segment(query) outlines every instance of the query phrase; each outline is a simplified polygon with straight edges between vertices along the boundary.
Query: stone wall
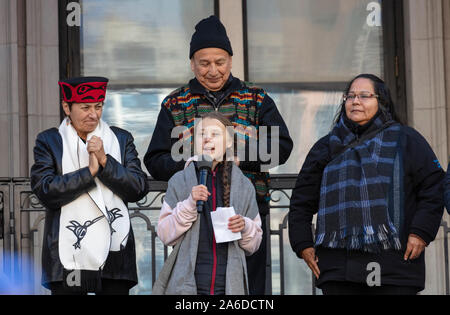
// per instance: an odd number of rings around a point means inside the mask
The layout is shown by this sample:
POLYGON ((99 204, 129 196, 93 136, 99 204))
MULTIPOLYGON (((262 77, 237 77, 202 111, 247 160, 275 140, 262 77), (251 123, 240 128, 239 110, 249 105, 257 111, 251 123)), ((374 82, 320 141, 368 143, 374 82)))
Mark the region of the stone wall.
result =
MULTIPOLYGON (((432 147, 442 165, 446 170, 450 145, 449 113, 450 81, 450 27, 450 0, 404 0, 405 32, 406 75, 407 85, 407 102, 409 125, 416 129, 425 137, 432 147)), ((426 252, 427 271, 426 288, 423 294, 445 294, 444 272, 443 235, 439 233, 435 242, 430 245, 426 252)), ((444 219, 448 220, 446 213, 444 219)))
POLYGON ((0 135, 0 147, 9 149, 0 150, 0 177, 25 177, 29 175, 29 169, 33 161, 32 150, 37 133, 45 129, 59 125, 59 93, 57 83, 59 76, 58 55, 59 51, 58 40, 58 0, 0 0, 0 72, 4 76, 0 82, 0 124, 2 128, 0 135))

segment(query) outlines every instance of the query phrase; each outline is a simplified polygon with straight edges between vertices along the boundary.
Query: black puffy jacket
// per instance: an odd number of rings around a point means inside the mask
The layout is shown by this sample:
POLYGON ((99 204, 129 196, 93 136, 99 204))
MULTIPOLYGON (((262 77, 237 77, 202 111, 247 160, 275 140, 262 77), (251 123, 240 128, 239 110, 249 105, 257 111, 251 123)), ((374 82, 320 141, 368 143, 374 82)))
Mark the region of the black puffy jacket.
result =
MULTIPOLYGON (((34 158, 35 162, 31 169, 31 186, 33 191, 47 210, 45 221, 42 257, 42 285, 50 289, 50 283, 63 281, 63 267, 59 258, 58 242, 61 207, 71 202, 94 187, 95 183, 94 178, 87 167, 68 174, 62 175, 62 139, 57 128, 53 128, 40 133, 37 137, 34 149, 34 158)), ((118 140, 120 147, 122 164, 118 163, 112 156, 108 155, 107 162, 105 168, 101 168, 96 176, 115 194, 121 198, 125 203, 139 201, 147 194, 148 190, 147 176, 142 170, 132 135, 128 132, 116 127, 111 127, 118 140)), ((130 226, 130 233, 126 247, 121 252, 110 252, 102 273, 102 278, 109 279, 125 280, 129 282, 131 289, 137 282, 135 243, 132 229, 130 226)))
MULTIPOLYGON (((423 252, 417 259, 405 262, 403 256, 409 234, 416 234, 428 244, 434 240, 439 228, 443 212, 443 191, 444 173, 432 149, 425 139, 413 128, 403 126, 401 147, 403 159, 404 179, 404 215, 403 220, 404 234, 400 236, 403 250, 399 252, 393 251, 385 251, 379 254, 370 254, 362 252, 317 247, 316 254, 319 260, 318 265, 321 273, 316 285, 320 288, 322 284, 328 281, 344 281, 360 283, 366 283, 367 277, 370 272, 367 268, 369 263, 376 262, 381 266, 381 285, 415 286, 418 290, 423 290, 425 283, 425 256, 423 252)), ((302 250, 314 246, 312 226, 313 216, 318 212, 322 177, 324 169, 331 159, 329 148, 329 134, 318 141, 310 151, 298 176, 296 184, 291 197, 289 217, 289 236, 292 249, 300 258, 302 250)), ((362 130, 361 136, 366 131, 362 130)))

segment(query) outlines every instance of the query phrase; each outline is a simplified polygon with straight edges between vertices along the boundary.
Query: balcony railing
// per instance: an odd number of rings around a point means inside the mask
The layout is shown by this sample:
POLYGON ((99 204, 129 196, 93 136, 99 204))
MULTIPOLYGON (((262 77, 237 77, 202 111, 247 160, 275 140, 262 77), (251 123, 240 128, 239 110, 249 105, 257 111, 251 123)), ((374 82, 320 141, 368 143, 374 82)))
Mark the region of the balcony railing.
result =
MULTIPOLYGON (((42 241, 42 228, 45 217, 45 209, 31 190, 29 178, 0 178, 0 253, 2 258, 0 263, 3 273, 12 277, 11 282, 22 284, 27 284, 28 289, 27 293, 36 294, 43 293, 39 283, 41 269, 40 262, 40 245, 42 241)), ((298 293, 286 289, 286 282, 290 277, 286 272, 286 260, 293 261, 293 254, 287 238, 287 222, 290 196, 296 180, 296 175, 272 175, 270 183, 271 200, 270 205, 270 213, 266 218, 266 233, 270 234, 267 244, 267 275, 266 294, 294 294, 298 293)), ((145 274, 151 274, 151 285, 156 280, 158 271, 164 261, 170 253, 170 249, 162 244, 156 236, 156 226, 164 195, 167 187, 167 183, 149 179, 150 192, 143 200, 129 205, 130 215, 135 233, 136 242, 145 242, 144 255, 149 255, 149 270, 140 270, 145 274), (135 224, 143 226, 143 234, 136 233, 135 224)), ((448 237, 450 229, 444 220, 441 225, 444 235, 445 285, 446 295, 450 294, 449 276, 448 237)), ((313 275, 303 262, 299 262, 309 279, 304 279, 308 287, 303 289, 303 293, 316 294, 313 275)))

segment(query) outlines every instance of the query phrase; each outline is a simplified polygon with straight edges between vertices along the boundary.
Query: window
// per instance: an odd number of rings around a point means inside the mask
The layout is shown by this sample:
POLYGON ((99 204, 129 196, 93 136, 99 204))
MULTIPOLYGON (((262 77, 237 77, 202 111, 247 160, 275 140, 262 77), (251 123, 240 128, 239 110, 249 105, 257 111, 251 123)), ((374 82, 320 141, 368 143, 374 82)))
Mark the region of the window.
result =
MULTIPOLYGON (((153 132, 162 101, 173 90, 187 83, 192 77, 189 58, 189 46, 191 37, 198 21, 213 14, 215 10, 215 2, 210 0, 125 0, 81 0, 82 24, 80 30, 80 74, 86 76, 104 76, 110 79, 106 101, 102 118, 109 124, 125 129, 133 134, 139 157, 143 159, 153 132)), ((134 294, 150 294, 152 285, 151 266, 151 256, 155 257, 159 270, 163 264, 163 246, 161 242, 156 242, 156 253, 152 253, 152 241, 145 222, 139 219, 132 219, 135 237, 139 284, 130 292, 134 294)), ((148 211, 147 215, 153 224, 158 221, 158 211, 148 211)))
MULTIPOLYGON (((309 151, 314 143, 329 132, 342 99, 342 94, 349 80, 361 73, 372 73, 383 78, 385 74, 385 64, 386 50, 384 34, 385 23, 382 19, 382 2, 369 0, 285 0, 281 1, 265 0, 247 0, 245 5, 247 32, 247 60, 246 71, 248 80, 264 87, 275 101, 288 127, 294 143, 294 148, 289 160, 286 164, 271 170, 271 173, 293 173, 298 174, 309 151)), ((308 267, 296 257, 290 248, 287 231, 284 229, 284 284, 285 294, 310 294, 312 285, 311 273, 308 267)), ((274 294, 280 290, 280 258, 276 255, 279 251, 276 239, 272 239, 272 285, 274 294)), ((287 209, 279 209, 275 207, 271 209, 271 228, 277 230, 280 223, 284 221, 287 209)), ((290 204, 286 196, 276 193, 272 206, 290 204)))
POLYGON ((382 24, 377 14, 381 15, 381 1, 341 0, 313 0, 291 1, 248 0, 248 24, 249 76, 251 80, 259 83, 338 82, 346 82, 356 74, 363 72, 370 72, 383 77, 383 43, 382 24))
POLYGON ((384 72, 383 29, 381 21, 381 1, 341 0, 304 0, 300 1, 290 0, 279 1, 265 0, 247 0, 248 80, 266 88, 275 101, 287 124, 295 144, 293 153, 286 164, 273 170, 276 173, 298 173, 309 150, 316 141, 330 131, 333 118, 338 108, 346 83, 359 73, 372 73, 382 77, 384 72))
POLYGON ((103 119, 111 125, 123 128, 131 132, 135 138, 135 142, 140 158, 143 159, 154 129, 162 100, 173 90, 187 83, 192 77, 189 59, 189 45, 196 23, 206 17, 214 14, 215 2, 210 0, 151 0, 81 0, 82 24, 80 29, 81 63, 81 76, 104 76, 110 79, 103 119))

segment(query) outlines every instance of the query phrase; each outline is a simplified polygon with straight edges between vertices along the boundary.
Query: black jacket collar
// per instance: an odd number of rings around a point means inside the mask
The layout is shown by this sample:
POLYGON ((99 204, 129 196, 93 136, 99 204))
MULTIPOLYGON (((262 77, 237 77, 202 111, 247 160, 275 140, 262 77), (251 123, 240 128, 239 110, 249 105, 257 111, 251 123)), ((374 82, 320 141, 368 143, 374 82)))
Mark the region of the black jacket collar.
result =
MULTIPOLYGON (((227 82, 224 86, 220 91, 225 93, 229 93, 233 91, 238 90, 242 85, 241 81, 237 78, 233 77, 231 73, 230 76, 227 82)), ((194 79, 193 79, 189 82, 189 86, 192 94, 195 94, 206 95, 211 92, 205 88, 195 77, 194 79)))
POLYGON ((378 111, 375 115, 370 121, 363 125, 360 125, 354 122, 348 118, 345 112, 344 113, 344 122, 347 127, 356 135, 360 136, 365 133, 373 129, 378 127, 374 126, 374 121, 382 114, 382 110, 378 110, 378 111))

